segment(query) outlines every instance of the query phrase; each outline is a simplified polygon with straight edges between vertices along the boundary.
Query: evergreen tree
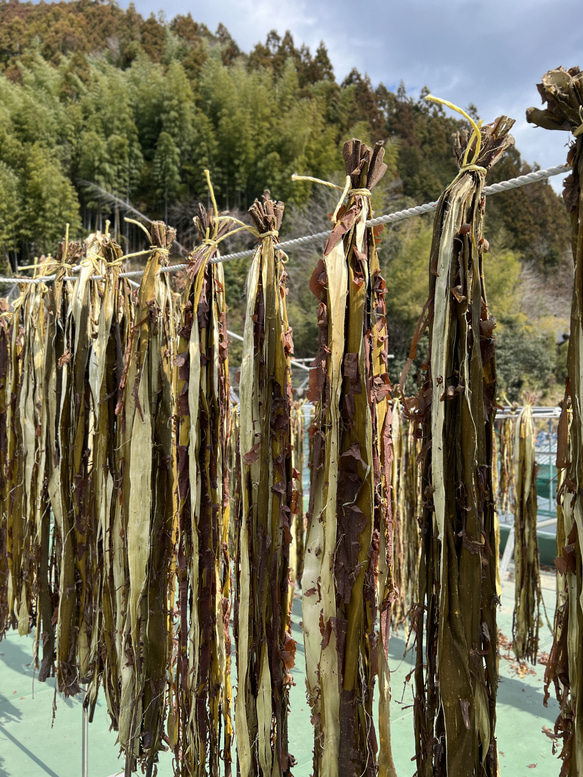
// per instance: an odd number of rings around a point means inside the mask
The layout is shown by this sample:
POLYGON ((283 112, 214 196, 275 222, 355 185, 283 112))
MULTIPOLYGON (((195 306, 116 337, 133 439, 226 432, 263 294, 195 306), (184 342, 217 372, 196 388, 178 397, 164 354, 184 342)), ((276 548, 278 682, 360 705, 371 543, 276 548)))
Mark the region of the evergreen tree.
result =
POLYGON ((193 92, 184 69, 180 63, 174 61, 169 66, 166 72, 164 82, 164 100, 162 112, 162 129, 171 136, 181 156, 181 161, 185 160, 187 156, 192 150, 193 142, 195 105, 193 92))
POLYGON ((17 176, 4 162, 0 161, 0 190, 1 194, 0 201, 0 267, 5 268, 9 262, 15 271, 17 264, 15 252, 18 246, 17 241, 17 235, 20 231, 22 216, 22 205, 19 192, 19 182, 17 176))
MULTIPOLYGON (((450 135, 464 123, 425 99, 426 87, 415 100, 402 84, 393 92, 353 69, 340 85, 336 80, 324 41, 314 51, 295 42, 291 34, 273 31, 246 56, 222 24, 214 34, 186 13, 167 23, 162 16, 143 18, 132 3, 126 11, 107 0, 36 3, 0 1, 0 256, 25 259, 46 248, 53 251, 67 221, 79 229, 79 202, 88 229, 95 210, 99 226, 106 217, 118 224, 120 214, 107 197, 99 197, 82 182, 90 181, 154 217, 181 212, 180 223, 191 224, 192 203, 206 197, 205 168, 211 172, 220 207, 245 209, 266 187, 290 205, 315 207, 317 185, 291 182, 294 171, 342 183, 341 142, 355 136, 367 142, 384 139, 389 170, 373 194, 376 214, 436 199, 456 174, 450 135)), ((548 183, 539 183, 490 198, 485 225, 492 249, 486 262, 486 281, 495 287, 501 350, 513 331, 527 338, 530 326, 544 328, 542 306, 530 305, 528 318, 515 318, 523 301, 518 294, 525 265, 546 299, 552 291, 555 310, 560 308, 561 278, 569 278, 567 217, 562 203, 548 183), (508 273, 496 273, 500 258, 508 264, 508 273), (514 297, 501 288, 511 283, 514 297)), ((385 231, 379 251, 387 273, 391 350, 404 358, 416 320, 415 307, 422 304, 424 277, 412 282, 427 245, 429 229, 422 222, 385 231)), ((289 308, 296 312, 300 346, 310 353, 310 299, 296 298, 292 289, 289 308)), ((515 148, 492 170, 492 182, 515 177, 532 170, 515 148)), ((247 263, 227 269, 237 287, 247 263)), ((320 214, 313 232, 327 228, 324 210, 320 214)), ((469 112, 477 118, 478 108, 470 105, 469 112)), ((239 312, 239 298, 230 301, 239 312)))
POLYGON ((152 177, 157 193, 164 199, 164 221, 168 222, 168 206, 169 200, 175 197, 180 181, 180 152, 169 132, 162 131, 159 136, 152 167, 152 177))
POLYGON ((65 232, 65 225, 69 222, 71 235, 79 234, 81 226, 79 215, 79 202, 74 188, 70 181, 63 173, 57 160, 39 143, 34 143, 27 151, 20 181, 21 188, 22 216, 20 236, 30 244, 25 259, 43 252, 54 252, 57 244, 65 232))
POLYGON ((163 25, 158 21, 152 12, 149 17, 141 26, 140 34, 142 48, 148 57, 154 62, 161 62, 164 56, 165 50, 166 37, 163 25))

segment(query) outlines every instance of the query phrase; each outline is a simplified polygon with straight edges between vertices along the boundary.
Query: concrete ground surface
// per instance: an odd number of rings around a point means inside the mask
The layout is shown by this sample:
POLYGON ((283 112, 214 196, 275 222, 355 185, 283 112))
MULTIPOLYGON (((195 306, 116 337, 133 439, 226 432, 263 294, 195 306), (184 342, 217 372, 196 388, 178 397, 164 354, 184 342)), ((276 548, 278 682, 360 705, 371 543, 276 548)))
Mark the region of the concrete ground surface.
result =
MULTIPOLYGON (((79 777, 82 773, 82 706, 80 701, 57 697, 54 715, 54 681, 40 683, 35 679, 31 660, 32 638, 11 633, 0 644, 0 777, 79 777)), ((533 777, 559 774, 560 762, 552 753, 552 742, 542 731, 543 725, 552 728, 558 712, 558 705, 552 695, 547 708, 543 706, 543 665, 538 664, 523 675, 507 650, 501 648, 497 733, 501 773, 510 777, 533 777)), ((412 706, 413 694, 412 684, 405 681, 413 666, 413 652, 406 655, 404 633, 392 635, 390 652, 392 677, 392 743, 398 777, 411 777, 415 772, 412 706)), ((293 770, 295 777, 309 777, 312 772, 312 733, 304 683, 304 657, 301 629, 301 601, 299 597, 294 600, 293 635, 298 642, 290 704, 290 751, 298 761, 293 770)), ((119 759, 115 732, 111 732, 104 703, 101 697, 89 728, 89 777, 109 777, 123 771, 123 761, 119 759)), ((511 639, 514 598, 513 567, 503 589, 498 621, 499 628, 506 638, 511 639)), ((549 571, 542 574, 543 595, 551 620, 554 610, 555 586, 554 574, 549 571)), ((159 777, 169 777, 173 774, 171 754, 162 754, 158 771, 159 777)), ((549 652, 552 640, 545 623, 540 628, 540 654, 549 652)))

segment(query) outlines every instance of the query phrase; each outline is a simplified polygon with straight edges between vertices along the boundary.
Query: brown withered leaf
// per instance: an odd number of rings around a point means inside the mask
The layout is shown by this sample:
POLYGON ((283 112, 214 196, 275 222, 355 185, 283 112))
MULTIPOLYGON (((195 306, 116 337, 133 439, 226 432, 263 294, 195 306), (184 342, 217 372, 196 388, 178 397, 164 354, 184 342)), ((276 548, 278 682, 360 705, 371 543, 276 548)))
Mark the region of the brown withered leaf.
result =
POLYGON ((295 666, 296 646, 296 642, 292 637, 289 631, 286 630, 284 646, 280 653, 280 657, 282 660, 286 670, 289 672, 295 666))
POLYGON ((344 236, 353 226, 360 211, 360 204, 353 202, 344 212, 340 219, 334 226, 327 240, 324 250, 324 256, 328 256, 334 248, 344 236))
POLYGON ((246 453, 243 456, 246 464, 251 464, 255 462, 260 458, 261 452, 261 441, 259 441, 246 453))
POLYGON ((341 458, 350 457, 360 462, 366 469, 367 465, 362 456, 359 442, 354 442, 346 451, 341 454, 341 458))
POLYGON ((463 287, 460 285, 456 285, 458 286, 453 287, 451 291, 455 298, 458 303, 466 302, 467 298, 463 293, 463 287))

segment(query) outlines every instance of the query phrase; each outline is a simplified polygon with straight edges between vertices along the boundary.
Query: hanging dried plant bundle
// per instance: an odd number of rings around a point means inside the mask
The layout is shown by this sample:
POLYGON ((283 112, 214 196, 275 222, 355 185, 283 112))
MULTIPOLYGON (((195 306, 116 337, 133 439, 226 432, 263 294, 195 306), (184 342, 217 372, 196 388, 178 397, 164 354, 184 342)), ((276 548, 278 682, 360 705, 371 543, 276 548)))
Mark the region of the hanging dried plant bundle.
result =
POLYGON ((515 420, 507 416, 500 422, 499 429, 497 452, 498 464, 496 471, 497 475, 496 502, 498 512, 503 515, 508 515, 512 513, 512 504, 514 500, 514 475, 515 471, 513 454, 514 452, 514 428, 515 420))
MULTIPOLYGON (((572 752, 573 740, 571 702, 569 691, 570 664, 573 660, 572 652, 569 648, 570 629, 569 608, 572 596, 568 570, 561 555, 554 560, 557 570, 555 615, 553 629, 553 642, 545 671, 544 702, 546 707, 550 694, 550 685, 554 685, 556 696, 561 706, 554 728, 553 752, 555 752, 557 742, 563 740, 561 777, 568 777, 574 773, 569 771, 573 762, 572 752)), ((562 496, 566 487, 567 468, 563 467, 558 470, 557 529, 557 548, 564 548, 568 546, 567 537, 573 525, 565 513, 562 496)), ((567 447, 567 436, 572 418, 572 412, 570 407, 560 420, 559 433, 558 457, 565 455, 567 447), (561 431, 561 420, 564 426, 561 431)))
POLYGON ((175 351, 174 301, 168 273, 159 273, 159 269, 168 263, 168 252, 176 233, 159 221, 151 224, 151 248, 139 291, 139 302, 136 321, 130 333, 120 396, 116 411, 121 432, 118 451, 121 480, 121 510, 114 518, 115 564, 119 566, 121 579, 127 562, 127 579, 118 591, 117 611, 119 618, 121 693, 119 724, 119 742, 128 759, 139 758, 149 767, 156 760, 158 751, 164 748, 162 740, 167 698, 166 690, 171 654, 171 631, 169 627, 171 579, 174 573, 172 562, 175 523, 177 514, 173 424, 175 405, 173 378, 175 351))
POLYGON ((305 429, 305 400, 293 403, 291 409, 291 432, 293 487, 296 497, 290 508, 292 513, 293 519, 292 543, 290 547, 290 577, 301 588, 301 579, 303 571, 305 535, 305 516, 303 504, 303 483, 304 461, 305 429))
MULTIPOLYGON (((105 655, 109 653, 114 631, 109 609, 103 595, 109 568, 104 546, 110 539, 107 524, 113 485, 113 445, 107 438, 115 405, 111 401, 111 386, 103 386, 104 376, 116 375, 115 364, 106 365, 104 358, 108 345, 108 334, 103 325, 103 315, 112 317, 111 275, 120 271, 107 266, 121 255, 121 250, 104 234, 91 235, 84 247, 66 240, 61 250, 49 306, 46 345, 38 345, 38 369, 43 371, 42 401, 43 417, 37 432, 44 449, 55 451, 47 459, 48 495, 55 524, 52 528, 44 491, 36 496, 39 507, 36 537, 38 563, 37 578, 37 646, 44 649, 38 677, 43 680, 51 673, 55 658, 59 689, 66 695, 77 693, 80 681, 91 682, 90 705, 94 707, 105 655), (74 286, 64 279, 72 263, 81 260, 81 271, 74 286), (53 632, 53 610, 57 601, 56 656, 53 632), (92 279, 95 273, 106 273, 106 281, 92 279)), ((118 381, 122 371, 117 367, 118 381)))
POLYGON ((249 211, 262 241, 254 255, 247 279, 247 301, 240 386, 240 430, 242 521, 239 543, 239 599, 237 645, 238 689, 236 704, 236 726, 238 762, 241 777, 290 775, 293 759, 288 750, 287 718, 288 690, 292 682, 291 669, 294 663, 295 647, 290 628, 291 586, 288 578, 293 499, 290 427, 291 387, 290 358, 293 348, 286 308, 286 275, 282 255, 277 249, 276 241, 283 214, 283 203, 271 201, 266 191, 263 203, 256 201, 249 211))
POLYGON ((534 665, 537 657, 541 594, 539 554, 537 536, 537 507, 535 445, 535 432, 531 405, 527 404, 522 409, 516 423, 514 451, 515 489, 514 519, 515 535, 514 561, 515 565, 515 607, 513 617, 513 649, 518 660, 530 660, 534 665))
POLYGON ((419 577, 419 611, 415 628, 417 636, 415 727, 419 776, 497 775, 497 750, 494 734, 497 685, 496 574, 494 507, 491 478, 493 421, 495 409, 494 322, 488 312, 482 272, 483 249, 482 224, 485 203, 482 192, 486 172, 514 141, 508 133, 512 123, 503 116, 491 125, 456 136, 454 145, 461 171, 440 198, 435 219, 430 264, 429 328, 430 350, 426 365, 427 379, 416 401, 420 413, 425 413, 424 507, 422 526, 422 559, 419 577))
POLYGON ((242 505, 243 501, 241 475, 240 436, 240 424, 241 406, 239 402, 232 405, 231 412, 230 445, 230 469, 231 475, 230 484, 230 525, 229 548, 230 557, 234 560, 232 580, 233 584, 232 599, 232 627, 235 646, 238 651, 239 637, 239 604, 241 600, 241 567, 239 562, 241 557, 241 550, 240 543, 242 531, 242 505))
POLYGON ((14 304, 12 315, 5 311, 3 331, 4 365, 4 409, 2 435, 4 496, 1 507, 2 515, 2 531, 5 554, 5 614, 0 625, 0 634, 9 626, 17 628, 21 635, 28 634, 36 618, 37 568, 36 536, 47 508, 47 497, 45 485, 45 450, 42 440, 44 410, 43 395, 43 357, 46 326, 45 308, 47 287, 42 284, 21 284, 21 294, 14 304), (32 321, 36 322, 34 328, 28 324, 32 321), (11 329, 8 341, 9 322, 11 329))
POLYGON ((548 129, 570 130, 575 137, 566 159, 572 166, 572 172, 565 181, 563 196, 571 217, 574 278, 568 358, 568 377, 566 395, 559 424, 557 467, 562 471, 559 498, 557 541, 558 596, 563 600, 555 612, 554 641, 545 675, 546 684, 554 683, 561 710, 555 724, 555 735, 562 740, 562 760, 561 777, 574 777, 583 771, 583 652, 581 648, 583 636, 583 503, 582 499, 583 477, 583 418, 582 413, 583 389, 583 200, 581 196, 581 183, 583 176, 583 74, 577 66, 567 70, 561 67, 546 73, 537 87, 546 109, 527 109, 527 121, 548 129))
POLYGON ((386 170, 380 143, 373 150, 355 140, 346 143, 343 151, 347 174, 347 205, 341 208, 321 259, 309 283, 318 300, 319 348, 310 377, 309 399, 318 402, 313 429, 312 475, 303 580, 303 613, 307 689, 315 729, 314 776, 392 774, 388 708, 388 643, 392 592, 391 566, 393 549, 390 503, 391 415, 388 400, 390 385, 386 369, 387 343, 384 296, 385 289, 375 249, 375 236, 365 223, 370 214, 369 193, 386 170), (372 722, 373 682, 378 672, 380 695, 380 757, 372 722), (375 628, 380 614, 380 637, 375 628))
POLYGON ((393 459, 391 463, 391 494, 392 512, 394 527, 393 546, 394 550, 393 567, 393 573, 395 589, 395 598, 392 609, 392 625, 397 629, 406 619, 408 609, 406 599, 407 582, 406 573, 407 544, 409 540, 408 533, 408 528, 405 524, 407 512, 407 505, 405 499, 405 482, 403 464, 405 456, 405 444, 403 422, 400 399, 396 398, 392 404, 392 437, 393 459))
POLYGON ((178 651, 174 688, 176 711, 171 714, 168 728, 176 759, 175 774, 183 775, 231 774, 231 747, 232 743, 229 622, 230 618, 229 523, 229 426, 230 408, 223 267, 220 263, 209 264, 209 259, 218 256, 217 243, 229 229, 229 220, 218 222, 212 209, 208 213, 200 204, 195 221, 203 244, 189 257, 178 332, 177 378, 179 529, 177 566, 178 584, 178 651))
POLYGON ((117 628, 126 608, 124 602, 120 601, 121 611, 117 612, 117 604, 127 582, 127 568, 122 565, 123 541, 114 525, 117 513, 121 510, 120 471, 122 464, 117 456, 122 436, 115 410, 120 399, 122 377, 124 370, 125 344, 128 340, 133 321, 134 301, 128 281, 120 277, 122 250, 108 234, 95 233, 86 240, 86 259, 81 263, 87 265, 87 274, 103 275, 103 280, 91 279, 90 297, 92 301, 91 328, 86 369, 88 426, 87 437, 90 466, 88 488, 94 501, 92 512, 95 523, 92 531, 94 556, 91 605, 93 612, 88 661, 92 680, 86 701, 92 712, 96 702, 99 685, 103 685, 109 714, 115 729, 119 726, 121 674, 121 665, 125 658, 121 650, 122 627, 118 635, 117 628))
POLYGON ((27 634, 29 630, 29 617, 31 597, 26 595, 26 586, 22 587, 22 568, 24 561, 26 539, 29 535, 28 522, 23 512, 24 490, 24 477, 22 471, 23 447, 20 419, 20 396, 22 392, 23 374, 23 350, 24 328, 22 318, 22 305, 25 289, 22 289, 11 323, 8 365, 6 379, 6 430, 7 440, 5 469, 3 473, 7 498, 3 508, 5 526, 7 570, 7 622, 1 626, 3 631, 9 628, 18 628, 20 634, 27 634))
MULTIPOLYGON (((501 536, 500 529, 500 515, 507 517, 512 514, 515 493, 514 444, 515 418, 507 417, 494 424, 498 431, 494 433, 493 442, 492 475, 493 491, 495 495, 495 543, 493 549, 498 559, 500 555, 501 536)), ((500 566, 497 568, 497 593, 499 597, 502 592, 502 583, 500 575, 500 566)))
POLYGON ((420 440, 415 434, 415 422, 403 415, 401 402, 397 397, 393 402, 393 458, 391 475, 392 485, 392 502, 394 533, 394 577, 396 598, 392 608, 392 623, 397 628, 404 623, 407 634, 409 627, 408 617, 417 598, 420 543, 418 519, 422 511, 421 502, 421 483, 419 469, 420 440))
MULTIPOLYGON (((240 403, 231 401, 231 408, 229 436, 229 470, 230 474, 229 481, 229 511, 230 515, 228 549, 230 559, 237 559, 239 555, 239 541, 241 526, 241 473, 240 450, 240 403)), ((233 586, 232 599, 234 603, 234 609, 232 621, 233 630, 236 631, 238 621, 237 610, 239 598, 238 589, 238 569, 236 563, 233 573, 233 586)))
POLYGON ((8 439, 7 420, 10 402, 9 381, 10 346, 12 335, 12 325, 13 315, 9 310, 8 304, 5 299, 0 299, 0 640, 10 624, 10 610, 8 602, 8 583, 9 573, 7 545, 8 541, 8 499, 10 492, 8 481, 8 439))
MULTIPOLYGON (((38 589, 38 559, 37 554, 38 540, 44 524, 49 521, 46 481, 46 451, 42 443, 45 424, 43 386, 44 357, 46 326, 46 288, 41 284, 35 284, 36 288, 26 290, 23 306, 23 376, 19 413, 22 447, 21 474, 24 482, 23 521, 24 537, 24 554, 21 559, 22 591, 21 606, 30 598, 29 617, 37 614, 36 598, 38 589), (27 325, 33 320, 36 326, 27 325)), ((19 632, 23 634, 25 625, 19 612, 19 632)))
MULTIPOLYGON (((393 414, 390 398, 391 385, 388 373, 388 333, 386 319, 386 285, 381 273, 376 247, 376 230, 367 231, 369 265, 370 319, 364 316, 362 345, 365 357, 364 364, 369 367, 366 386, 370 410, 372 434, 373 505, 374 509, 372 539, 367 555, 368 566, 364 588, 366 600, 365 606, 369 611, 363 620, 367 630, 373 627, 373 635, 360 636, 360 653, 366 655, 368 671, 358 667, 361 687, 357 690, 357 699, 366 686, 372 688, 375 671, 375 649, 377 658, 379 734, 378 773, 380 777, 395 777, 390 734, 390 672, 388 660, 391 614, 396 595, 393 571, 394 549, 393 545, 394 523, 391 507, 392 424, 393 414), (374 580, 376 599, 369 593, 374 580), (377 611, 379 621, 375 623, 377 611)), ((383 175, 386 170, 372 158, 368 173, 369 189, 383 175)), ((355 738, 364 743, 365 733, 363 716, 358 710, 358 733, 355 738)), ((351 633, 351 618, 355 602, 353 597, 349 610, 349 637, 351 633)), ((363 628, 358 622, 359 607, 356 602, 356 628, 363 628)), ((375 740, 365 731, 371 745, 375 740)), ((354 245, 353 257, 357 255, 354 245)), ((352 296, 349 291, 349 305, 352 296)))
POLYGON ((92 275, 102 275, 106 270, 106 260, 99 248, 98 240, 94 237, 87 246, 87 255, 80 261, 81 270, 73 289, 66 324, 67 353, 58 369, 66 371, 69 389, 61 408, 61 426, 65 448, 61 457, 61 482, 69 492, 73 550, 75 562, 76 600, 75 630, 77 635, 76 656, 78 679, 85 683, 92 679, 96 649, 101 637, 98 624, 101 600, 100 585, 104 559, 98 542, 100 517, 96 508, 100 507, 104 491, 97 492, 95 487, 104 485, 96 481, 100 473, 96 473, 95 462, 95 447, 104 441, 96 437, 96 419, 103 408, 97 407, 91 379, 95 369, 100 367, 94 361, 103 343, 94 344, 99 335, 99 324, 105 284, 103 280, 91 280, 92 275), (68 426, 68 439, 63 435, 68 426))
POLYGON ((405 484, 405 499, 407 510, 405 519, 407 527, 406 566, 406 601, 410 610, 417 602, 419 588, 418 584, 421 546, 420 525, 424 500, 421 474, 422 458, 422 430, 417 422, 405 416, 403 420, 403 426, 406 433, 404 440, 403 477, 405 484))
POLYGON ((77 577, 77 561, 82 558, 84 548, 78 548, 78 536, 74 514, 74 489, 76 484, 72 472, 72 457, 76 426, 71 414, 73 379, 70 362, 74 352, 75 333, 71 318, 71 306, 73 299, 73 286, 65 279, 72 265, 77 263, 83 254, 82 244, 65 241, 60 245, 48 314, 47 340, 45 364, 44 392, 46 400, 47 428, 46 443, 47 449, 48 489, 57 540, 58 606, 56 637, 56 672, 58 689, 67 696, 79 692, 79 675, 78 654, 79 640, 85 637, 79 634, 79 624, 83 617, 80 592, 83 584, 77 577))
MULTIPOLYGON (((492 491, 494 495, 495 503, 495 509, 494 513, 495 523, 495 541, 493 551, 498 559, 500 556, 500 528, 499 505, 500 455, 499 454, 499 426, 496 432, 497 427, 494 423, 494 433, 492 439, 492 491)), ((496 589, 499 598, 502 592, 502 587, 500 573, 500 565, 499 563, 497 568, 496 589)))

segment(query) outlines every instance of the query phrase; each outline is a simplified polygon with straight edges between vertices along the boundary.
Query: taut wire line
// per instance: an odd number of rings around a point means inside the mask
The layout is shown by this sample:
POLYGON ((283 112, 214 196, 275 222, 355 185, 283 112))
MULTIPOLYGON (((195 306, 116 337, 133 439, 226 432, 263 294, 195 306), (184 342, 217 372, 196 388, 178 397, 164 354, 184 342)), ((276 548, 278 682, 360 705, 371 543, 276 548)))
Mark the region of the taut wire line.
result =
MULTIPOLYGON (((557 166, 532 172, 507 181, 491 184, 485 187, 483 191, 484 195, 496 194, 526 185, 544 180, 557 175, 568 173, 571 169, 569 165, 564 164, 557 166)), ((434 211, 439 203, 435 201, 367 220, 366 225, 370 227, 387 224, 394 224, 413 217, 434 211)), ((328 237, 330 230, 320 232, 280 242, 275 246, 275 250, 285 250, 313 243, 325 241, 328 237)), ((49 283, 55 279, 55 275, 33 278, 14 278, 0 277, 0 284, 37 283, 49 283)), ((255 248, 229 254, 209 260, 209 263, 225 262, 253 256, 257 248, 255 248)), ((187 269, 188 264, 180 263, 160 268, 160 272, 173 272, 187 269)), ((121 273, 120 277, 132 278, 143 276, 143 269, 121 273)), ((65 280, 76 280, 75 276, 67 276, 65 280)), ((101 279, 103 276, 93 276, 93 279, 101 279)), ((76 271, 79 267, 73 267, 72 272, 76 271)))

